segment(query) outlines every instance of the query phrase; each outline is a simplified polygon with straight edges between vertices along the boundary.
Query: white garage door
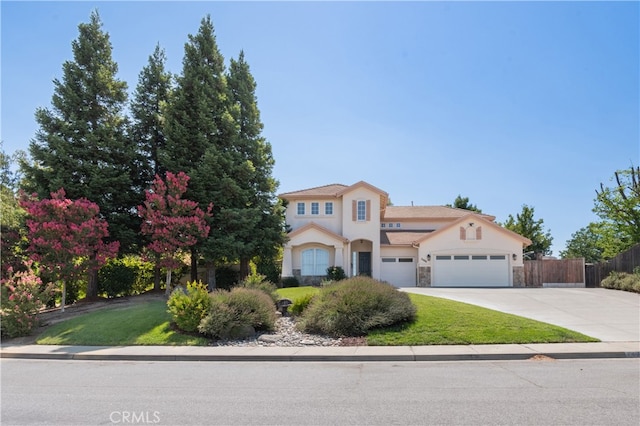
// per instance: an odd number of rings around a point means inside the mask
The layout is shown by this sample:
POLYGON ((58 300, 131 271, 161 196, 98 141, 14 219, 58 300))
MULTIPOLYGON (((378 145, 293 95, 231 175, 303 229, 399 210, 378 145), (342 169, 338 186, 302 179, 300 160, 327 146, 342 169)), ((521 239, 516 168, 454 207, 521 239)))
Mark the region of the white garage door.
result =
POLYGON ((416 287, 416 263, 414 258, 410 257, 382 257, 381 270, 381 280, 392 284, 397 287, 416 287))
POLYGON ((437 287, 509 287, 509 263, 506 255, 436 255, 435 257, 432 286, 437 287))

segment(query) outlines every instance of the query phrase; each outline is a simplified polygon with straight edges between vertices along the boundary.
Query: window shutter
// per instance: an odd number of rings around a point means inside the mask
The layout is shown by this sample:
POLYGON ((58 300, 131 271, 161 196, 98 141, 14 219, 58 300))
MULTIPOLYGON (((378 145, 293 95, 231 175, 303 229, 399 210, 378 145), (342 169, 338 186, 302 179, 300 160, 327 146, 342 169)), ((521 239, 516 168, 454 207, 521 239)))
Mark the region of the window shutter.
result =
POLYGON ((371 219, 371 200, 366 200, 366 221, 370 221, 371 219))
POLYGON ((482 227, 477 227, 476 230, 476 240, 481 240, 482 238, 482 227))
POLYGON ((460 227, 460 240, 466 240, 466 232, 464 227, 460 227))
POLYGON ((357 204, 356 200, 352 200, 352 221, 357 221, 357 204))

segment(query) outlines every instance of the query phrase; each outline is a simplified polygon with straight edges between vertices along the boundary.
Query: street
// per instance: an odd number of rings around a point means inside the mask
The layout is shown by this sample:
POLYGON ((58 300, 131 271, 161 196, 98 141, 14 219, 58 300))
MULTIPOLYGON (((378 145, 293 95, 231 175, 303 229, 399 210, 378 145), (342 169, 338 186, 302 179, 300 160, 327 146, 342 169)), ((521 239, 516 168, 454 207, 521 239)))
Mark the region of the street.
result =
POLYGON ((349 363, 281 362, 119 362, 2 359, 1 364, 1 425, 99 425, 122 424, 197 425, 326 425, 452 424, 459 425, 640 425, 640 367, 637 359, 444 362, 349 363))

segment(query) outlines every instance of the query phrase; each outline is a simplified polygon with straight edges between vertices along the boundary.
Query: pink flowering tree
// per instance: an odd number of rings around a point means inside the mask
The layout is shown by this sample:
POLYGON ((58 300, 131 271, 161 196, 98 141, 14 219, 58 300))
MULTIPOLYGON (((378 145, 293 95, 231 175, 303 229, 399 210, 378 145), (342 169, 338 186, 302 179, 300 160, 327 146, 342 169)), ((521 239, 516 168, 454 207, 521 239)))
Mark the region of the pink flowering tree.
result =
POLYGON ((143 220, 141 228, 142 233, 150 237, 151 243, 146 247, 156 255, 160 266, 166 268, 166 293, 170 293, 170 287, 172 270, 179 267, 181 263, 178 256, 181 251, 195 245, 199 238, 205 238, 208 234, 210 229, 206 218, 211 216, 212 204, 209 205, 206 211, 201 210, 196 202, 182 198, 187 189, 189 176, 183 172, 176 174, 167 171, 165 182, 157 174, 151 189, 146 191, 146 200, 143 206, 138 206, 138 214, 143 220))
POLYGON ((101 267, 107 259, 117 256, 119 242, 104 243, 104 238, 108 237, 108 224, 99 214, 98 205, 86 199, 71 200, 66 198, 65 192, 63 188, 51 194, 51 199, 38 200, 35 195, 29 197, 22 194, 20 203, 27 213, 28 242, 28 251, 32 259, 38 263, 55 281, 62 284, 62 311, 64 311, 66 300, 66 280, 83 273, 92 273, 101 267))

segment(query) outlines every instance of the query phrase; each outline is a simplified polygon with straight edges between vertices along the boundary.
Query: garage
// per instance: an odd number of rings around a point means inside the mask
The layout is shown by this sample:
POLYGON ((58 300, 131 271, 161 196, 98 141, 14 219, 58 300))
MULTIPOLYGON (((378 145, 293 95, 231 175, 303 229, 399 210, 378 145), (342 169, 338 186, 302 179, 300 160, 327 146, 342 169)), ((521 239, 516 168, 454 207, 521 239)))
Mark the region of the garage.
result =
POLYGON ((468 254, 461 255, 436 255, 433 268, 433 287, 510 287, 509 265, 508 256, 503 254, 476 254, 472 255, 468 254))
POLYGON ((415 258, 411 257, 382 257, 381 262, 381 280, 388 282, 397 287, 416 287, 416 265, 415 258))

